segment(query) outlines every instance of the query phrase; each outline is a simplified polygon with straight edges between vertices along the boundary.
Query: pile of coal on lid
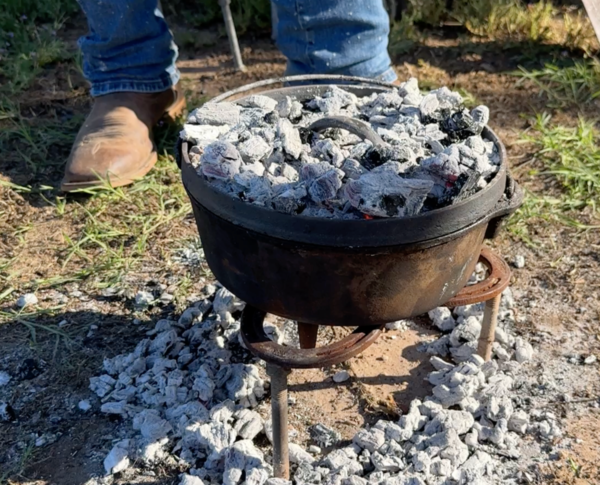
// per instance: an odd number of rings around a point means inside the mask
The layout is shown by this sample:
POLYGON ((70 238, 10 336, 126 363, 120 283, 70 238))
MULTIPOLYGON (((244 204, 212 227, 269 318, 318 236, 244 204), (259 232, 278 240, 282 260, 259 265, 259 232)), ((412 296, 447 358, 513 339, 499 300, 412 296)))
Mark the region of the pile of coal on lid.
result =
POLYGON ((207 103, 191 112, 180 136, 190 144, 189 156, 193 167, 216 189, 246 202, 285 213, 319 218, 364 219, 413 216, 457 203, 484 188, 498 171, 501 162, 497 146, 491 141, 483 139, 481 134, 489 119, 489 109, 482 105, 468 111, 461 95, 444 87, 422 95, 415 78, 411 78, 396 89, 360 97, 337 86, 330 86, 323 95, 301 102, 293 97, 286 97, 279 101, 263 95, 253 95, 234 103, 207 103), (385 143, 378 145, 340 128, 331 128, 319 133, 306 128, 316 121, 329 116, 345 116, 368 123, 385 143))

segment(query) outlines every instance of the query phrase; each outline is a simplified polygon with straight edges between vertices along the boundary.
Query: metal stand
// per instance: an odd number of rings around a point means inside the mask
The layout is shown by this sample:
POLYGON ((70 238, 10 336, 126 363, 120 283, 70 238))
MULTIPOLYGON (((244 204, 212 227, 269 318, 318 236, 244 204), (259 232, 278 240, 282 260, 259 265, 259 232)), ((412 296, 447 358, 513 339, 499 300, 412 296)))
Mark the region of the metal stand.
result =
POLYGON ((267 362, 267 372, 271 380, 271 398, 273 430, 273 465, 275 478, 289 479, 288 420, 288 398, 287 394, 288 384, 287 378, 293 368, 321 368, 341 363, 358 354, 375 342, 381 332, 381 327, 359 327, 351 334, 337 342, 317 349, 316 344, 319 325, 298 323, 298 329, 301 349, 279 345, 268 338, 264 331, 263 325, 265 313, 247 304, 243 312, 241 322, 241 333, 244 343, 251 352, 267 362))
POLYGON ((267 364, 267 373, 271 379, 271 400, 273 431, 273 468, 275 477, 289 480, 289 460, 288 437, 288 384, 287 377, 292 371, 275 365, 267 364))
MULTIPOLYGON (((272 341, 266 334, 263 327, 265 313, 247 304, 241 318, 241 335, 246 346, 252 353, 267 362, 267 372, 271 380, 271 400, 273 428, 273 459, 274 477, 289 480, 288 417, 288 377, 293 368, 321 368, 341 363, 360 353, 376 341, 381 332, 381 327, 359 327, 352 333, 339 341, 324 347, 316 348, 317 337, 319 326, 298 322, 300 349, 280 345, 272 341)), ((464 288, 445 305, 449 307, 461 306, 485 301, 485 310, 481 333, 478 345, 478 353, 486 360, 490 359, 495 333, 499 305, 502 291, 508 286, 511 274, 510 269, 504 260, 487 248, 483 248, 479 260, 489 268, 489 275, 485 280, 464 288)))
POLYGON ((483 248, 479 260, 489 269, 489 274, 486 279, 478 283, 464 288, 444 306, 451 307, 462 306, 481 302, 485 302, 484 314, 480 336, 478 342, 478 348, 477 353, 486 361, 491 359, 493 342, 494 344, 498 312, 502 292, 509 286, 511 271, 505 260, 487 248, 483 248))
POLYGON ((245 72, 246 68, 243 63, 240 51, 236 32, 230 7, 231 0, 218 0, 222 10, 226 29, 229 41, 235 67, 237 71, 245 72))
POLYGON ((485 302, 485 306, 482 326, 478 343, 477 353, 486 361, 491 360, 492 351, 492 347, 495 340, 495 334, 497 323, 497 319, 501 295, 502 294, 496 296, 492 299, 485 302))

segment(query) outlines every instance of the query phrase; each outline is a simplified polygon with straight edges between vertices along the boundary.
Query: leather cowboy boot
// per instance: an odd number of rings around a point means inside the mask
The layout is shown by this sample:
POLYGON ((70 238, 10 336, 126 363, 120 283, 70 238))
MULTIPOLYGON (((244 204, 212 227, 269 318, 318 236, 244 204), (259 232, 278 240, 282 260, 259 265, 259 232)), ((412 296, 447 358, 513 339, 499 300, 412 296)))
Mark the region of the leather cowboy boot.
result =
POLYGON ((165 114, 174 119, 184 110, 185 100, 181 91, 176 87, 159 93, 122 92, 104 95, 96 98, 92 110, 80 129, 73 146, 66 166, 61 188, 65 192, 102 185, 108 180, 113 187, 127 185, 144 176, 157 162, 157 154, 152 135, 152 128, 165 114))

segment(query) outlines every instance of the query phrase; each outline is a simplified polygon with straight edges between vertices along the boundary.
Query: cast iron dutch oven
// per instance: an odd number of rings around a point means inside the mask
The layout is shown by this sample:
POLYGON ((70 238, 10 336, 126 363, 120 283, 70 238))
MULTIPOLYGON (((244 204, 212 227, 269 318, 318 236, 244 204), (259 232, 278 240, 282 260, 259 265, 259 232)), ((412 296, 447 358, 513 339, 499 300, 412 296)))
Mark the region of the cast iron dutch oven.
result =
MULTIPOLYGON (((508 173, 505 147, 491 129, 485 128, 483 137, 496 143, 501 159, 500 170, 485 188, 469 198, 450 206, 412 217, 368 220, 335 220, 289 215, 246 203, 215 190, 198 174, 189 162, 187 142, 179 142, 178 149, 183 182, 190 199, 207 261, 216 278, 239 298, 263 311, 308 324, 350 326, 379 325, 424 313, 445 303, 465 286, 477 263, 484 238, 494 237, 503 218, 517 209, 522 201, 523 193, 508 173)), ((230 100, 243 93, 277 83, 287 83, 287 87, 260 92, 277 100, 285 96, 294 96, 301 101, 323 94, 333 82, 359 96, 385 91, 393 86, 366 79, 334 76, 303 76, 262 81, 221 95, 211 102, 230 100), (308 81, 330 83, 293 86, 289 84, 308 81)))

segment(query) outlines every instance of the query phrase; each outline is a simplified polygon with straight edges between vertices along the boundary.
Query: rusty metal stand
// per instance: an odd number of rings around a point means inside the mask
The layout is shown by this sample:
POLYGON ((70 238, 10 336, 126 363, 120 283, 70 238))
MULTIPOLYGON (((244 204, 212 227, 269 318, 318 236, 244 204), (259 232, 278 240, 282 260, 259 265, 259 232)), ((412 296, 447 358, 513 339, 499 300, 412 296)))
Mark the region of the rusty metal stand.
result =
POLYGON ((374 342, 381 333, 381 327, 359 327, 351 334, 337 342, 320 348, 315 348, 319 326, 299 323, 298 327, 301 349, 286 347, 271 341, 264 331, 263 324, 265 313, 253 307, 247 305, 242 314, 241 332, 244 343, 251 352, 267 362, 267 372, 271 379, 271 401, 273 428, 273 465, 275 478, 289 479, 288 420, 288 398, 287 394, 288 384, 287 378, 293 368, 317 368, 330 366, 343 362, 360 353, 374 342))
POLYGON ((444 306, 451 307, 462 306, 476 303, 485 302, 484 314, 477 352, 486 362, 491 359, 492 351, 497 323, 498 311, 502 293, 509 285, 511 274, 510 268, 504 259, 489 249, 484 247, 481 252, 479 261, 488 268, 489 274, 486 279, 473 285, 467 286, 444 306))
MULTIPOLYGON (((241 335, 246 346, 254 355, 266 361, 268 374, 271 380, 271 400, 273 427, 273 465, 275 478, 289 479, 288 418, 288 377, 292 369, 301 368, 321 368, 341 363, 358 354, 374 343, 381 333, 381 327, 364 326, 356 328, 354 332, 337 342, 320 348, 315 348, 319 326, 302 323, 298 323, 300 349, 280 345, 272 341, 265 332, 263 326, 266 313, 247 304, 243 312, 241 322, 241 335)), ((490 360, 496 325, 499 305, 502 291, 508 286, 511 274, 510 269, 504 260, 487 248, 483 248, 479 260, 489 268, 489 275, 484 281, 465 287, 445 305, 449 307, 461 306, 485 301, 485 310, 481 333, 478 345, 478 353, 486 360, 490 360)))
POLYGON ((292 371, 275 365, 267 364, 267 373, 271 379, 271 401, 273 428, 273 468, 275 477, 289 480, 289 460, 288 437, 288 384, 287 377, 292 371))

